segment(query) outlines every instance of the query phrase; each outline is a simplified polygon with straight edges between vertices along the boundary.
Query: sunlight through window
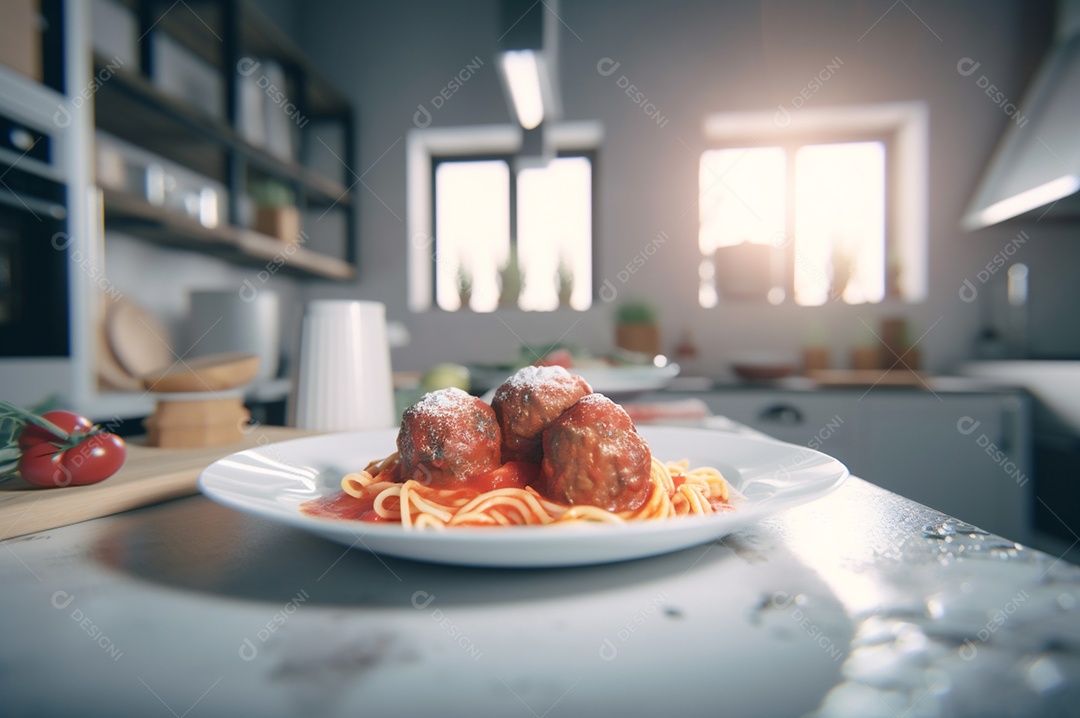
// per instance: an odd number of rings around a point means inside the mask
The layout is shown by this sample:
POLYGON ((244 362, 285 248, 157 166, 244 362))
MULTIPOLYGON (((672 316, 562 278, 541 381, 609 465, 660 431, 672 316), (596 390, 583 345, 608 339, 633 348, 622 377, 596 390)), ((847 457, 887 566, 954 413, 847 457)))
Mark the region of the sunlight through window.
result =
POLYGON ((438 165, 435 174, 436 207, 435 212, 436 246, 435 266, 436 278, 436 300, 440 308, 451 311, 461 308, 464 300, 476 311, 494 311, 499 301, 498 269, 506 263, 510 253, 510 238, 509 167, 505 161, 490 161, 446 162, 438 165))
POLYGON ((784 185, 785 179, 785 154, 782 148, 775 147, 708 150, 703 154, 699 173, 701 226, 699 240, 702 253, 707 255, 717 248, 745 242, 764 244, 772 242, 775 234, 783 232, 785 219, 784 185))
POLYGON ((507 268, 514 246, 523 281, 515 306, 528 311, 550 311, 565 305, 581 311, 592 305, 592 162, 586 156, 556 157, 544 167, 524 168, 513 178, 508 159, 439 161, 435 170, 436 302, 440 308, 451 311, 466 308, 487 313, 514 300, 500 297, 503 292, 501 272, 507 268), (512 179, 516 180, 516 202, 511 203, 512 179), (510 231, 510 226, 516 226, 516 242, 510 231))
POLYGON ((585 157, 556 158, 545 168, 524 169, 518 176, 518 251, 524 274, 524 287, 520 300, 520 308, 528 310, 553 310, 560 305, 560 283, 573 309, 583 310, 589 308, 592 291, 591 280, 591 233, 592 219, 591 162, 585 157))
POLYGON ((793 288, 795 301, 802 305, 821 305, 834 300, 852 304, 883 301, 885 295, 886 239, 885 234, 886 154, 883 142, 853 142, 845 143, 711 149, 702 154, 699 173, 700 201, 699 248, 705 258, 700 268, 699 303, 705 307, 715 306, 724 295, 718 275, 709 267, 717 250, 738 245, 768 245, 773 259, 758 256, 766 250, 724 255, 745 260, 755 257, 765 264, 745 267, 743 272, 774 272, 767 298, 774 304, 783 302, 786 287, 793 288))
POLYGON ((854 143, 803 146, 795 153, 795 171, 794 292, 796 301, 803 305, 819 305, 838 298, 849 304, 879 302, 884 298, 885 236, 885 164, 884 145, 879 142, 854 143))

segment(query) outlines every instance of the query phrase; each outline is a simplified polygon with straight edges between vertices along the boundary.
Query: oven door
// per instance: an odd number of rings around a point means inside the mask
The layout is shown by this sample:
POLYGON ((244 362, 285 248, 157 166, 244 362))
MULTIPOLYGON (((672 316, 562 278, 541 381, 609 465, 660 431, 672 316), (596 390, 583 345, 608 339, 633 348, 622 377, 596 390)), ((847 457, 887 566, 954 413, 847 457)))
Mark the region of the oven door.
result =
POLYGON ((66 186, 45 177, 0 161, 0 357, 56 357, 69 355, 68 269, 68 248, 71 243, 67 234, 66 186))

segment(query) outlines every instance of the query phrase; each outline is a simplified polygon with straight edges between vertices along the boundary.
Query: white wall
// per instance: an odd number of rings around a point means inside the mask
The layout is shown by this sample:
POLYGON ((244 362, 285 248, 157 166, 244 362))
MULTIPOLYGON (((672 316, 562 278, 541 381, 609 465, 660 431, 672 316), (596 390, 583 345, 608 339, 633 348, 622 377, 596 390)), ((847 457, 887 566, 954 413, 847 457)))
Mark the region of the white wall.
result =
MULTIPOLYGON (((729 351, 762 348, 797 349, 812 332, 824 331, 838 351, 833 362, 846 366, 846 348, 887 315, 907 315, 916 336, 929 330, 920 346, 927 365, 941 370, 968 356, 979 322, 979 302, 963 303, 957 294, 965 278, 972 278, 1022 228, 1031 237, 1019 257, 1031 264, 1037 349, 1045 353, 1080 353, 1080 321, 1072 310, 1080 293, 1059 281, 1080 259, 1076 224, 1029 223, 964 234, 957 225, 977 178, 1008 119, 975 82, 984 74, 1009 97, 1018 99, 1051 35, 1050 2, 990 1, 889 3, 627 2, 612 0, 563 1, 561 78, 566 118, 601 120, 607 133, 599 162, 599 276, 617 282, 621 298, 648 297, 660 306, 669 348, 690 327, 712 371, 722 371, 729 351), (790 101, 828 61, 838 57, 844 65, 807 102, 807 107, 904 100, 927 100, 930 113, 929 300, 919 305, 798 307, 740 304, 702 310, 696 300, 697 167, 704 116, 726 110, 773 109, 790 101), (671 238, 625 285, 616 281, 619 271, 661 230, 671 238), (643 91, 667 121, 661 128, 617 86, 622 75, 643 91), (966 56, 982 62, 978 74, 966 77, 957 72, 957 62, 966 56), (622 63, 610 77, 596 71, 602 57, 622 63)), ((410 314, 406 304, 405 141, 419 103, 427 104, 476 55, 487 64, 433 115, 432 126, 505 122, 509 115, 490 60, 501 29, 495 0, 385 2, 299 5, 298 41, 359 108, 360 159, 356 166, 368 188, 359 185, 361 272, 355 285, 309 284, 309 296, 357 296, 386 302, 390 317, 406 322, 414 335, 411 347, 395 355, 395 368, 419 369, 437 360, 501 359, 515 356, 520 342, 573 341, 599 351, 610 347, 612 306, 602 304, 585 313, 410 314)))

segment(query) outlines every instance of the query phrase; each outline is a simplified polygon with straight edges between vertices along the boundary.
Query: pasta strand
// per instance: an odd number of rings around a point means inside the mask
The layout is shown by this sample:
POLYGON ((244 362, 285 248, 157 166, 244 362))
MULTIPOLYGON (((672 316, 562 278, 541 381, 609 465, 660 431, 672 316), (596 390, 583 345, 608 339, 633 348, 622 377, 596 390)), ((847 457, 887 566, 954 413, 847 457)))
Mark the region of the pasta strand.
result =
POLYGON ((399 522, 407 530, 442 530, 449 526, 539 525, 585 523, 617 523, 663 519, 691 515, 708 515, 727 510, 739 495, 716 467, 698 467, 691 470, 687 461, 663 462, 653 457, 650 472, 652 488, 645 503, 634 511, 612 512, 597 506, 560 504, 544 498, 533 487, 497 489, 473 495, 462 489, 442 489, 430 487, 411 479, 403 482, 380 480, 382 473, 395 478, 399 459, 396 452, 382 459, 371 462, 364 470, 347 474, 340 480, 343 493, 362 501, 369 501, 379 519, 399 522))

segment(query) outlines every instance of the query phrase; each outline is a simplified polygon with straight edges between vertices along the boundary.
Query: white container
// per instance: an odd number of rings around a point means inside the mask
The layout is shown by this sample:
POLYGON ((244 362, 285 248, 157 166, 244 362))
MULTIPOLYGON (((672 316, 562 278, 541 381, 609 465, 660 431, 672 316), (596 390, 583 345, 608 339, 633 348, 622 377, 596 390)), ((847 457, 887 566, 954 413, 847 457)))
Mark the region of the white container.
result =
POLYGON ((274 378, 278 371, 281 341, 281 318, 279 297, 274 291, 260 290, 254 296, 248 297, 233 289, 229 290, 191 291, 190 296, 190 314, 187 328, 188 346, 193 346, 192 357, 223 352, 243 352, 256 354, 261 359, 257 381, 274 378))
POLYGON ((122 3, 115 0, 93 0, 91 4, 91 33, 93 49, 109 62, 119 61, 125 71, 136 73, 140 66, 140 58, 138 49, 139 37, 137 16, 122 3))
POLYGON ((290 423, 300 428, 328 431, 392 428, 398 423, 394 403, 391 366, 384 305, 376 302, 340 300, 318 300, 308 304, 302 321, 299 360, 295 370, 290 405, 290 423))

